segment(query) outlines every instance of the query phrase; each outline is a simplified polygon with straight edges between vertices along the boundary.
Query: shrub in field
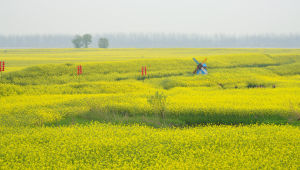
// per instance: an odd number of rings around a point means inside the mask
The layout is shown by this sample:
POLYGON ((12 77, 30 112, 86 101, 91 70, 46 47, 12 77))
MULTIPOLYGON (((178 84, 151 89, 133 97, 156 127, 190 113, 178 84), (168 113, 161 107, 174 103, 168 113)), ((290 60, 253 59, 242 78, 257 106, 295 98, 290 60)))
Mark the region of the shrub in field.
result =
POLYGON ((166 101, 167 97, 164 94, 157 91, 156 92, 154 95, 148 97, 148 100, 147 100, 150 105, 151 105, 153 112, 158 114, 163 118, 165 117, 166 105, 166 101))

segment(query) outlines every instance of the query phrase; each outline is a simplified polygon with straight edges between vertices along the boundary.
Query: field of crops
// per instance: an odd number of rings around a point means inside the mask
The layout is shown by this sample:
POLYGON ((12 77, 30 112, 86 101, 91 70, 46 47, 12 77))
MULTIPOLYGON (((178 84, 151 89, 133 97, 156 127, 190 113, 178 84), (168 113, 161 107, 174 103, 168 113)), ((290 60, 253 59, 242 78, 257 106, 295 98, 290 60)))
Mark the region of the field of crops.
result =
POLYGON ((252 169, 275 168, 299 169, 300 162, 300 49, 97 49, 36 49, 12 50, 0 50, 0 61, 6 61, 6 71, 2 73, 0 88, 0 169, 49 168, 83 168, 87 169, 118 168, 156 168, 171 169, 184 168, 188 169, 199 168, 237 169, 246 168, 252 169), (200 61, 207 59, 208 75, 195 76, 192 73, 196 66, 192 59, 194 57, 200 61), (141 66, 147 66, 147 77, 141 77, 141 66), (76 66, 82 65, 84 73, 78 77, 76 66))

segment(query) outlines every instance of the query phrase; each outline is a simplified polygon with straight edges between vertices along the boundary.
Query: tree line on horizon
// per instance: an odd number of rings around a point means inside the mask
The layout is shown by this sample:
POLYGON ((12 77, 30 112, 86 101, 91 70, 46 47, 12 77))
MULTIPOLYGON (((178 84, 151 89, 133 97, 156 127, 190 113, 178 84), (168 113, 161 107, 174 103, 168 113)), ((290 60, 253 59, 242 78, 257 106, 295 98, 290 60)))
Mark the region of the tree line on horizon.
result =
MULTIPOLYGON (((80 35, 76 35, 72 40, 72 42, 75 48, 88 48, 89 46, 92 42, 92 35, 90 34, 85 34, 81 36, 80 35)), ((108 39, 106 38, 99 38, 98 43, 98 47, 101 48, 108 48, 109 44, 108 39)))
MULTIPOLYGON (((87 35, 84 41, 81 40, 78 47, 88 47, 95 48, 99 47, 100 39, 104 37, 109 41, 109 47, 112 48, 300 48, 300 34, 269 34, 247 35, 240 35, 216 34, 212 35, 198 34, 182 34, 172 33, 168 34, 164 33, 111 33, 107 34, 89 35, 98 41, 90 41, 87 35)), ((63 35, 0 35, 0 48, 71 48, 75 46, 73 42, 77 36, 71 35, 63 35)), ((84 36, 77 35, 82 38, 84 36)))

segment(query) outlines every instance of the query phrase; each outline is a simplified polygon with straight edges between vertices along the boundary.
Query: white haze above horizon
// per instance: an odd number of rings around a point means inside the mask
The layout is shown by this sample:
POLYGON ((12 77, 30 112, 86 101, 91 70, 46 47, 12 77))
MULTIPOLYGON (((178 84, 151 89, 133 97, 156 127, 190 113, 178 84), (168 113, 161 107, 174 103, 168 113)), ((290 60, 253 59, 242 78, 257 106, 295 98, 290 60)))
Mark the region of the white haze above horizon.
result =
POLYGON ((218 34, 218 33, 239 35, 248 34, 279 34, 300 33, 300 1, 296 0, 184 0, 98 0, 0 0, 0 35, 48 34, 78 34, 89 33, 93 34, 102 33, 174 33, 197 34, 218 34))

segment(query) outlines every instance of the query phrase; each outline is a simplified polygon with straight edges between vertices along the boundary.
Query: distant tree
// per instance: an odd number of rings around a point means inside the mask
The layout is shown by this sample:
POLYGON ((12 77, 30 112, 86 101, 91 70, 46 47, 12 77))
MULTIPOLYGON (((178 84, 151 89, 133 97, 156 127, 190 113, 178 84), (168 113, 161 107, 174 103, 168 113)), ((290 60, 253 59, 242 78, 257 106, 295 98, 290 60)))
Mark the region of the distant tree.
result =
POLYGON ((100 38, 98 42, 99 49, 100 48, 108 48, 109 44, 108 39, 104 38, 100 38))
POLYGON ((82 40, 84 48, 88 48, 88 45, 91 44, 92 40, 92 36, 89 34, 85 34, 82 36, 82 40))
POLYGON ((81 48, 83 44, 83 40, 81 36, 80 35, 76 35, 74 39, 72 40, 72 44, 73 43, 75 48, 81 48))

